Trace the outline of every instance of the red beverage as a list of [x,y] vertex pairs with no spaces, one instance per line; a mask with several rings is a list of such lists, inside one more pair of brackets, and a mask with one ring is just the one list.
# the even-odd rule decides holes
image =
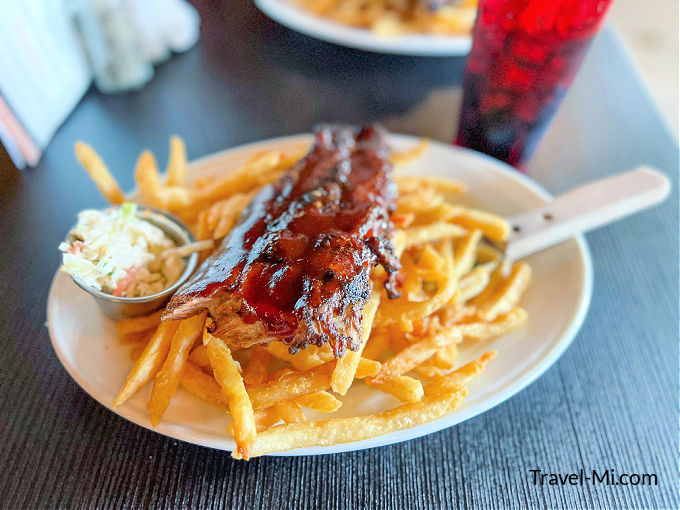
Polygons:
[[612,0],[479,0],[478,14],[473,34],[473,45],[466,65],[462,108],[456,144],[486,153],[519,168],[530,157],[576,73],[593,37],[597,33]]

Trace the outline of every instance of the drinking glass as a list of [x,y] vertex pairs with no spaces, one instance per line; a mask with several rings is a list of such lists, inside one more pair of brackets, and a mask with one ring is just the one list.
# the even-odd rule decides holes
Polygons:
[[486,153],[521,169],[530,157],[573,79],[593,38],[600,28],[612,0],[479,0],[477,17],[473,33],[473,43],[464,74],[462,107],[456,144]]

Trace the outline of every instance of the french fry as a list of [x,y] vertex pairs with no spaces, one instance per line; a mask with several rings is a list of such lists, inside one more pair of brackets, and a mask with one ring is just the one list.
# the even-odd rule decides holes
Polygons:
[[244,209],[252,199],[253,193],[240,193],[227,199],[223,204],[219,217],[216,222],[212,237],[215,239],[220,239],[226,236],[232,230]]
[[134,317],[118,321],[115,325],[116,330],[119,337],[134,333],[143,332],[157,327],[161,321],[161,317],[164,312],[164,308],[148,315]]
[[437,367],[446,370],[452,369],[455,365],[456,360],[458,352],[458,348],[456,343],[452,343],[437,351],[434,355],[432,359],[433,364]]
[[130,352],[130,359],[136,362],[144,351],[148,345],[156,330],[151,330],[149,335],[143,340],[137,343]]
[[278,412],[276,407],[271,407],[269,408],[255,411],[255,415],[256,429],[258,433],[262,431],[266,430],[275,424],[281,421],[281,417]]
[[444,394],[450,391],[451,386],[464,385],[477,378],[489,362],[495,358],[497,351],[488,351],[478,358],[472,361],[450,373],[435,379],[425,387],[425,395],[428,397]]
[[112,408],[115,409],[126,401],[150,381],[157,374],[164,362],[171,345],[172,339],[179,325],[179,321],[173,321],[169,320],[161,323],[129,374],[115,399],[112,404]]
[[423,399],[424,393],[422,384],[419,380],[406,376],[398,376],[387,381],[380,383],[373,383],[366,381],[369,385],[384,392],[392,395],[403,402],[413,403]]
[[170,256],[182,257],[186,257],[197,251],[209,250],[210,252],[215,246],[214,240],[199,240],[184,245],[166,249],[161,254],[163,258]]
[[162,208],[164,205],[158,196],[161,184],[157,163],[153,153],[147,150],[141,153],[136,163],[135,170],[135,180],[138,190],[139,197],[142,202],[153,207]]
[[[210,237],[217,238],[215,231],[218,227],[221,216],[229,214],[229,209],[234,211],[234,222],[242,212],[245,207],[266,182],[255,184],[248,192],[235,192],[220,199],[205,199],[200,195],[208,192],[207,187],[193,189],[192,198],[191,202],[184,207],[177,210],[176,214],[187,223],[191,223],[202,215],[205,215],[208,222],[208,226],[211,233]],[[224,226],[219,228],[224,232],[227,228],[227,218],[224,219]],[[245,202],[244,206],[240,209],[236,210],[239,203]],[[260,177],[258,179],[262,180],[264,178]]]
[[403,315],[397,323],[397,326],[401,332],[405,333],[409,333],[413,331],[414,327],[414,321],[420,320],[415,318],[413,319],[409,319]]
[[324,362],[327,362],[335,359],[334,353],[330,343],[326,343],[320,347],[315,351],[315,355]]
[[438,315],[434,314],[413,322],[413,327],[408,331],[403,333],[411,333],[405,338],[409,344],[414,343],[418,341],[418,339],[439,328],[441,324],[441,321]]
[[255,346],[249,360],[243,373],[243,379],[246,384],[260,384],[266,382],[271,358],[271,354],[259,346]]
[[436,223],[442,222],[447,223],[449,219],[455,215],[459,208],[451,204],[444,202],[442,197],[442,202],[435,205],[432,203],[423,204],[421,209],[417,212],[411,226],[425,226]]
[[192,193],[186,188],[178,186],[169,186],[158,189],[156,192],[158,199],[162,205],[163,208],[171,212],[176,212],[187,206],[193,200]]
[[424,245],[419,255],[419,261],[418,265],[424,269],[429,270],[445,270],[446,259],[434,249],[430,243]]
[[381,369],[377,376],[369,379],[369,383],[382,383],[406,373],[424,361],[430,358],[440,349],[452,343],[459,343],[462,339],[462,334],[455,327],[450,328],[446,328],[441,332],[427,336],[417,342],[410,345],[382,364]]
[[278,359],[289,362],[296,370],[305,371],[325,363],[317,354],[318,350],[315,346],[310,346],[305,349],[302,349],[295,354],[290,354],[286,345],[281,342],[272,342],[267,346],[262,348]]
[[485,264],[491,262],[498,262],[502,260],[503,254],[497,249],[493,247],[486,243],[481,243],[478,245],[477,258],[477,264]]
[[141,343],[146,343],[149,341],[155,330],[151,329],[149,330],[131,333],[126,334],[119,337],[120,343],[123,345],[129,345],[131,344],[138,345]]
[[342,395],[346,394],[354,379],[361,357],[363,349],[370,334],[373,322],[380,300],[380,293],[374,292],[365,305],[363,313],[362,334],[362,341],[356,351],[348,350],[338,361],[331,377],[331,387],[333,391]]
[[459,240],[454,249],[454,272],[457,279],[459,279],[471,270],[475,262],[477,248],[482,236],[481,230],[474,230]]
[[293,373],[284,375],[276,381],[264,384],[248,385],[247,390],[254,409],[260,409],[272,406],[282,401],[291,399],[299,396],[324,390],[330,387],[330,381],[332,372],[335,367],[336,361],[332,361],[312,368],[309,371],[301,373]]
[[479,265],[458,281],[458,299],[462,304],[478,295],[489,285],[491,272],[496,268],[497,264],[494,262],[490,262],[486,264]]
[[298,373],[297,371],[292,369],[289,367],[284,367],[269,374],[267,380],[269,382],[277,381],[286,375]]
[[295,400],[300,406],[305,407],[326,413],[330,413],[335,411],[341,407],[342,402],[331,394],[325,391],[319,391],[317,392],[304,395],[295,398]]
[[212,367],[209,360],[207,352],[207,348],[201,343],[201,344],[195,346],[190,353],[188,360],[195,365],[207,373],[212,374]]
[[397,323],[406,332],[410,331],[413,327],[412,323],[432,314],[445,305],[453,298],[456,292],[456,283],[450,271],[424,271],[419,274],[420,281],[427,285],[427,289],[433,289],[435,293],[427,295],[425,288],[414,291],[403,291],[401,297],[393,300],[378,310],[376,320],[377,325],[384,326]]
[[[253,197],[254,193],[238,193],[214,203],[202,211],[199,215],[199,222],[204,238],[220,239],[226,235],[232,228],[242,213],[244,209]],[[191,211],[184,210],[179,213],[186,219]]]
[[403,230],[405,237],[405,248],[439,240],[441,239],[461,237],[466,235],[468,231],[460,226],[444,222],[439,222],[424,226],[419,226],[409,227]]
[[163,187],[161,181],[156,160],[153,154],[148,150],[141,153],[137,161],[135,169],[135,179],[138,189],[139,199],[144,204],[173,212],[186,206],[190,203],[192,199],[191,194],[188,189],[180,186],[169,186]]
[[410,186],[398,180],[399,194],[397,198],[397,203],[396,214],[411,214],[415,216],[414,220],[421,224],[427,224],[420,218],[432,216],[434,210],[443,206],[447,209],[454,206],[446,203],[444,195],[436,191],[434,188],[423,185],[418,185],[419,178],[412,176],[414,188],[408,189]]
[[379,360],[380,355],[389,347],[389,337],[384,328],[379,332],[372,332],[370,337],[365,346],[362,353],[365,358],[373,360]]
[[[396,229],[402,229],[407,227],[411,225],[415,219],[416,215],[412,212],[406,213],[397,213],[393,213],[390,218],[391,219]],[[380,265],[375,267],[381,267]]]
[[[394,252],[397,257],[401,257],[406,248],[407,239],[405,234],[404,229],[397,229],[392,237],[392,241],[394,248]],[[375,273],[384,275],[386,274],[382,266],[377,266],[374,270]]]
[[228,410],[229,406],[229,402],[223,394],[219,385],[213,376],[207,374],[194,364],[188,361],[181,376],[180,383],[182,387],[191,394],[209,403]]
[[475,307],[466,305],[465,304],[461,305],[455,304],[450,304],[443,308],[442,308],[440,316],[442,325],[449,326],[453,324],[469,322],[473,320],[477,319]]
[[[490,272],[487,285],[473,298],[469,301],[468,305],[477,308],[494,297],[506,278],[506,276],[509,272],[512,264],[508,261],[502,261],[494,266],[494,270]],[[490,267],[492,262],[487,265]]]
[[247,459],[257,434],[253,408],[240,373],[228,347],[222,340],[212,335],[205,329],[203,335],[203,342],[206,346],[209,358],[215,374],[215,378],[222,389],[222,393],[229,403],[229,408],[233,418],[233,426],[236,449],[241,457]]
[[305,416],[299,404],[294,401],[285,401],[278,404],[274,407],[281,418],[286,423],[297,423],[307,421]]
[[439,243],[439,249],[446,262],[444,270],[432,270],[426,271],[422,270],[418,273],[418,277],[437,290],[425,300],[414,302],[409,299],[410,295],[402,293],[400,298],[391,300],[383,299],[383,305],[378,308],[375,320],[376,324],[382,326],[395,323],[402,323],[407,320],[418,320],[433,313],[446,304],[454,297],[456,290],[456,281],[453,275],[453,249],[450,240],[446,240]]
[[394,330],[390,340],[390,344],[391,350],[395,353],[399,352],[411,345],[409,341],[407,341],[405,334],[408,331],[403,331],[398,334]]
[[[222,393],[219,385],[212,376],[206,374],[191,362],[187,362],[181,380],[181,386],[191,394],[209,403],[228,410],[228,402]],[[329,413],[333,412],[341,407],[342,402],[326,391],[321,391],[304,395],[292,399],[300,406],[309,408],[320,412]],[[263,409],[255,410],[255,416],[258,432],[269,427],[281,419],[274,406]],[[265,421],[269,424],[264,425]]]
[[425,361],[412,370],[422,379],[426,381],[431,381],[436,378],[446,374],[447,370],[442,369],[436,366],[432,360],[432,359]]
[[473,299],[472,303],[478,307],[478,314],[480,318],[486,321],[493,321],[497,316],[508,312],[514,308],[528,285],[531,277],[531,270],[529,265],[521,262],[514,265],[511,271],[510,276],[493,289],[490,295]]
[[297,163],[309,153],[311,149],[311,144],[300,144],[296,146],[288,148],[283,154],[283,156],[277,167],[278,170],[287,170]]
[[[191,394],[209,403],[228,410],[228,402],[222,393],[219,385],[212,376],[206,374],[191,362],[187,362],[181,380],[181,386]],[[293,399],[298,405],[326,413],[334,412],[341,407],[342,402],[326,391],[319,391],[314,393],[298,396]],[[281,419],[274,406],[254,411],[258,430],[262,430],[262,422],[275,417],[276,419],[263,428],[267,428]]]
[[75,145],[75,153],[78,160],[88,173],[100,191],[111,204],[118,205],[122,204],[125,200],[124,195],[119,185],[95,150],[91,146],[79,141]]
[[323,390],[315,393],[304,395],[291,400],[284,401],[274,406],[259,410],[255,410],[255,416],[258,432],[265,430],[282,419],[287,423],[294,423],[307,420],[306,419],[300,407],[307,407],[325,413],[331,413],[338,409],[342,404],[339,400]]
[[269,151],[255,157],[236,170],[225,176],[216,180],[197,191],[197,200],[210,202],[222,199],[238,193],[250,192],[255,188],[269,182],[270,178],[274,177],[273,171],[277,170],[279,165],[284,160],[284,154],[280,151]]
[[187,179],[187,156],[185,143],[179,136],[173,135],[170,139],[170,147],[169,158],[166,173],[166,183],[170,186],[181,186],[185,184]]
[[211,175],[207,176],[201,176],[195,177],[192,181],[190,186],[194,188],[202,188],[214,181],[216,177]]
[[180,384],[181,376],[192,346],[201,333],[204,325],[206,313],[202,313],[186,319],[182,320],[173,338],[167,357],[160,371],[156,374],[147,408],[150,414],[150,420],[153,427],[158,425],[173,396]]
[[[196,239],[201,240],[205,240],[212,239],[212,232],[209,226],[208,222],[208,218],[209,210],[204,210],[199,214],[197,226],[195,224],[193,231]],[[205,252],[201,252],[207,254],[207,250]]]
[[[202,185],[194,187],[205,187],[225,177],[239,178],[247,174],[252,174],[256,173],[261,174],[275,170],[284,158],[287,153],[279,149],[274,149],[267,151],[254,151],[244,162],[240,157],[238,164],[229,158],[226,162],[220,158],[209,158],[192,164],[192,172],[198,174]],[[264,161],[271,161],[271,157],[275,158],[274,165],[267,164],[265,168],[253,168],[252,162],[255,160]]]
[[481,230],[486,237],[495,241],[505,241],[510,231],[510,226],[506,219],[500,216],[480,210],[464,208],[460,208],[458,212],[452,217],[448,221],[471,231],[477,229]]
[[287,423],[295,423],[307,420],[300,407],[307,407],[321,412],[328,413],[335,411],[341,406],[341,402],[330,394],[324,391],[320,391],[315,393],[304,395],[291,400],[284,401],[274,406],[255,411],[255,418],[258,432],[265,430],[281,420]]
[[467,340],[478,341],[487,340],[504,334],[522,325],[526,320],[528,316],[525,310],[519,308],[515,308],[506,314],[497,316],[492,322],[485,322],[481,321],[462,324],[454,326],[463,336]]
[[362,357],[360,360],[355,373],[354,376],[355,379],[363,379],[367,377],[372,377],[376,375],[380,372],[381,365],[382,364],[376,361],[367,359]]
[[[315,367],[303,373],[295,372],[284,374],[272,382],[265,384],[248,385],[247,389],[255,409],[260,409],[272,406],[279,402],[293,399],[297,400],[309,394],[316,394],[330,387],[330,380],[336,361],[334,360]],[[374,361],[361,358],[355,374],[355,378],[363,378],[375,375],[380,371],[380,363]],[[310,396],[307,403],[312,401]]]
[[392,151],[389,158],[391,163],[396,167],[402,166],[419,157],[426,151],[430,144],[430,140],[426,138],[422,138],[414,148],[401,152],[396,152]]
[[425,177],[420,176],[398,175],[395,179],[399,187],[400,192],[414,192],[428,187],[432,188],[441,193],[456,194],[460,194],[466,192],[466,186],[461,182],[446,178],[429,176]]
[[[308,446],[327,446],[367,439],[405,428],[412,427],[439,418],[456,408],[467,394],[465,388],[459,385],[438,383],[436,395],[428,396],[417,402],[403,405],[390,410],[361,417],[339,418],[314,422],[306,422],[276,426],[259,434],[258,438],[251,452],[251,457]],[[236,449],[231,455],[235,458],[241,458],[240,452]]]

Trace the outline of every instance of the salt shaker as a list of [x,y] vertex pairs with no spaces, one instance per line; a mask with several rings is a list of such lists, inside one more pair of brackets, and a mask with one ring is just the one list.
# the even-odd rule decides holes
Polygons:
[[127,5],[123,0],[86,0],[76,5],[75,14],[78,27],[93,70],[95,83],[98,89],[105,93],[115,93],[142,88],[153,76],[153,66],[142,50],[132,17]]

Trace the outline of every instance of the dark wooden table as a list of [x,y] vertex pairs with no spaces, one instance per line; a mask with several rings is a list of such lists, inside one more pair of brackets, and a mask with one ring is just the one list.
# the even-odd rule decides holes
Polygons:
[[[228,453],[177,442],[127,422],[91,399],[67,375],[52,350],[44,323],[48,287],[60,260],[56,247],[81,208],[102,206],[104,202],[73,158],[73,142],[80,138],[96,146],[124,186],[131,187],[133,162],[144,147],[165,156],[168,135],[182,133],[192,157],[259,139],[308,131],[317,121],[384,122],[393,129],[449,141],[455,132],[463,59],[380,56],[346,49],[311,40],[273,24],[244,0],[218,4],[206,1],[199,6],[203,15],[202,38],[197,48],[162,65],[151,83],[140,92],[113,97],[90,91],[53,140],[39,167],[19,173],[3,155],[0,168],[0,506],[7,508],[391,508],[678,507],[678,192],[665,205],[587,236],[594,258],[595,282],[591,308],[582,330],[564,356],[535,383],[502,405],[455,427],[421,439],[374,450],[307,458],[260,458],[247,463],[232,460]],[[553,192],[645,162],[667,170],[677,191],[678,147],[669,136],[613,34],[606,30],[598,39],[531,165],[528,173]],[[658,486],[534,486],[530,470],[565,474],[582,469],[657,474]]]

